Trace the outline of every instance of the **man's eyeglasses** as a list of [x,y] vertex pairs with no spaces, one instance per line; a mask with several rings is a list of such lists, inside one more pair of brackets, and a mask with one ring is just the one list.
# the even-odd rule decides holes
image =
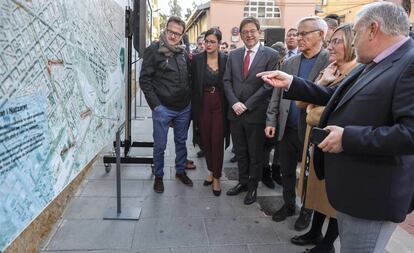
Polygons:
[[183,34],[179,33],[173,31],[169,29],[168,30],[167,28],[166,33],[168,36],[173,36],[173,35],[177,37],[181,37],[182,35]]
[[243,35],[247,35],[252,34],[252,35],[258,32],[258,30],[254,29],[252,30],[248,30],[250,31],[246,30],[242,31],[241,34]]
[[207,44],[213,45],[217,43],[217,41],[209,40],[205,40],[204,43]]
[[332,39],[328,41],[327,40],[327,44],[332,44],[330,45],[336,46],[343,43],[344,41],[344,40],[339,38],[336,38]]
[[316,32],[321,30],[313,30],[311,31],[305,31],[296,33],[296,36],[299,37],[299,36],[304,37],[311,33]]

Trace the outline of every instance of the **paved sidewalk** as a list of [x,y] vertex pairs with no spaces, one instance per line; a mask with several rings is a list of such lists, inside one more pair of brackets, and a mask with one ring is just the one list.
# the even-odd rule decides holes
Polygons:
[[[224,175],[222,179],[222,196],[214,197],[210,188],[201,185],[208,174],[204,159],[196,159],[196,151],[191,142],[191,132],[188,144],[189,159],[193,159],[197,166],[196,170],[187,173],[194,182],[194,187],[187,187],[175,179],[174,158],[175,157],[172,131],[170,131],[167,149],[164,182],[166,191],[162,194],[153,193],[153,178],[149,165],[122,165],[122,202],[124,207],[141,207],[142,211],[140,221],[111,221],[102,219],[107,208],[116,206],[115,177],[115,165],[110,173],[106,173],[101,158],[99,158],[76,194],[69,204],[60,220],[45,242],[41,252],[67,252],[78,253],[82,252],[147,253],[267,253],[302,253],[306,248],[292,245],[289,241],[292,236],[300,234],[292,229],[296,218],[292,217],[281,223],[274,222],[265,213],[271,213],[282,205],[281,187],[277,186],[275,190],[270,190],[260,185],[258,192],[258,202],[248,206],[243,204],[244,195],[232,197],[226,196],[225,192],[237,183],[235,172],[236,164],[228,162],[232,155],[228,149],[225,153]],[[149,109],[141,106],[138,113],[140,118],[132,122],[133,128],[132,132],[134,141],[152,141],[152,122]],[[132,153],[138,155],[152,155],[152,149],[134,149]],[[393,238],[392,249],[400,249],[401,235]],[[100,157],[112,151],[110,145],[101,152]],[[389,252],[413,252],[409,250],[389,250]],[[402,232],[405,241],[412,242],[412,238],[404,237],[407,233]],[[337,253],[339,244],[337,239],[336,245]]]

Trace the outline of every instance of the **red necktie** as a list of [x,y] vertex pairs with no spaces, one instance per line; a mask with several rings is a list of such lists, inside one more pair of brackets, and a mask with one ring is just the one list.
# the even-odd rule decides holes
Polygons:
[[247,77],[250,63],[250,53],[253,51],[249,50],[248,50],[244,59],[243,66],[243,77],[245,78]]

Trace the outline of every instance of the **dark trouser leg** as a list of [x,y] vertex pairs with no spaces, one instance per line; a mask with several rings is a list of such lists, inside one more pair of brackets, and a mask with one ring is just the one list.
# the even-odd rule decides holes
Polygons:
[[314,211],[314,213],[311,228],[309,232],[307,233],[309,234],[312,239],[320,234],[321,234],[322,229],[326,216],[320,212]]
[[247,145],[248,149],[249,161],[249,189],[256,189],[259,181],[262,179],[263,161],[263,157],[265,141],[264,124],[252,124],[246,123]]
[[248,146],[245,129],[240,119],[236,120],[230,122],[230,127],[231,135],[233,143],[233,147],[235,147],[235,152],[237,160],[239,173],[239,184],[247,185],[249,181],[249,166],[250,160],[249,162]]
[[286,128],[284,134],[283,138],[280,142],[279,151],[280,157],[280,161],[282,177],[283,195],[285,204],[293,206],[295,205],[295,201],[296,193],[295,195],[296,175],[296,170],[298,158],[301,154],[301,150],[297,130]]
[[203,110],[203,114],[204,118],[200,120],[200,127],[202,138],[202,144],[205,148],[205,155],[208,168],[212,173],[214,178],[221,178],[224,152],[224,136],[223,119],[220,93],[218,92],[213,93],[205,92],[204,95]]
[[221,98],[219,92],[214,92],[213,97],[212,118],[212,135],[211,139],[212,153],[212,163],[211,161],[212,167],[213,177],[218,179],[221,177],[222,171],[224,152],[224,136],[223,115],[221,103]]
[[[271,167],[274,167],[278,165],[280,165],[279,152],[279,142],[280,141],[276,140],[274,142],[274,154],[272,164],[273,166]],[[279,172],[280,174],[280,171]]]
[[201,146],[203,147],[203,150],[208,169],[210,172],[212,167],[211,160],[211,156],[213,147],[211,145],[211,141],[210,143],[212,132],[212,117],[209,106],[210,104],[209,94],[208,93],[204,93],[202,111],[201,109],[201,114],[199,119],[200,135]]
[[339,234],[338,229],[338,224],[336,219],[334,218],[330,218],[327,230],[324,236],[323,243],[329,245],[333,245]]

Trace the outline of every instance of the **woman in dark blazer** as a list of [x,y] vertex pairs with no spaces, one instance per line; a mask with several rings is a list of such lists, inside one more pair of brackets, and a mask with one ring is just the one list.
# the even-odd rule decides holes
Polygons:
[[193,143],[201,143],[203,149],[210,174],[204,182],[205,186],[212,185],[213,194],[218,197],[221,193],[220,180],[222,172],[224,150],[229,144],[229,130],[227,119],[227,102],[225,96],[222,82],[226,64],[227,57],[224,53],[218,52],[222,37],[221,31],[215,28],[211,28],[205,34],[205,52],[193,56],[192,63],[192,108],[193,130]]

